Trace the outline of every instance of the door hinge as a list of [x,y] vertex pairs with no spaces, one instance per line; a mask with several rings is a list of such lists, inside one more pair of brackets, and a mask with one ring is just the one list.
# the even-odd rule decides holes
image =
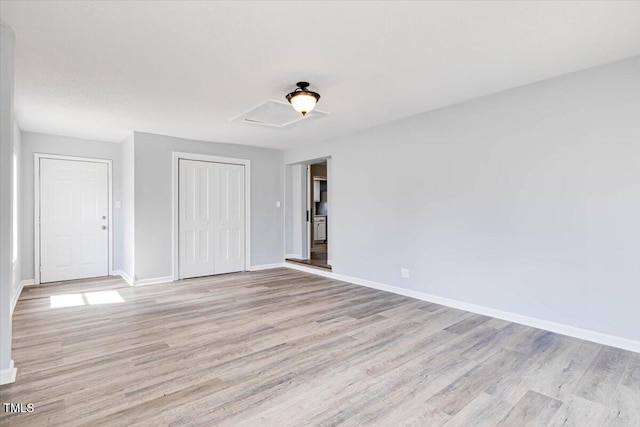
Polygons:
[[306,221],[309,222],[310,220],[310,212],[308,209],[306,212]]

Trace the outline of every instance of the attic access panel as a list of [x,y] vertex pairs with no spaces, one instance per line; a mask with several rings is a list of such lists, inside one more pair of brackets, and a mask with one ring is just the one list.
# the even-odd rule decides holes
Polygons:
[[285,127],[301,121],[326,117],[329,113],[315,109],[303,116],[292,108],[290,104],[283,102],[272,100],[267,101],[258,105],[243,113],[230,119],[231,122],[237,122],[279,128]]

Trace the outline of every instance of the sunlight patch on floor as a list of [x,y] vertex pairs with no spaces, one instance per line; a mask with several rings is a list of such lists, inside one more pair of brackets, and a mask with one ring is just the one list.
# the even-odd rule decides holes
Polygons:
[[121,295],[115,289],[110,291],[102,291],[72,294],[54,295],[50,297],[50,308],[58,308],[78,306],[108,304],[125,302]]
[[124,300],[120,294],[114,290],[109,291],[105,291],[85,293],[85,297],[88,303],[91,305],[103,304],[118,303],[124,302]]
[[81,294],[64,294],[62,295],[58,295],[50,296],[50,307],[53,308],[69,307],[76,306],[80,306],[85,305],[84,300]]

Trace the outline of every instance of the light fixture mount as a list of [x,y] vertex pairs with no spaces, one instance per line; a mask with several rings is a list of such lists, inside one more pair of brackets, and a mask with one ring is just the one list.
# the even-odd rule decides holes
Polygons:
[[292,105],[295,110],[299,112],[304,116],[313,109],[320,98],[320,95],[316,92],[308,90],[309,82],[298,82],[296,84],[297,88],[292,92],[286,95],[287,101]]

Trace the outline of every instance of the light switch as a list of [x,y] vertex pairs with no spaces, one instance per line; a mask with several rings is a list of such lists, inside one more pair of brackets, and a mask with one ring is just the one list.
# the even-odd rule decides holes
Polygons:
[[115,201],[115,207],[116,209],[120,209],[121,207],[121,201]]
[[281,204],[280,201],[276,201],[276,208],[280,208]]

